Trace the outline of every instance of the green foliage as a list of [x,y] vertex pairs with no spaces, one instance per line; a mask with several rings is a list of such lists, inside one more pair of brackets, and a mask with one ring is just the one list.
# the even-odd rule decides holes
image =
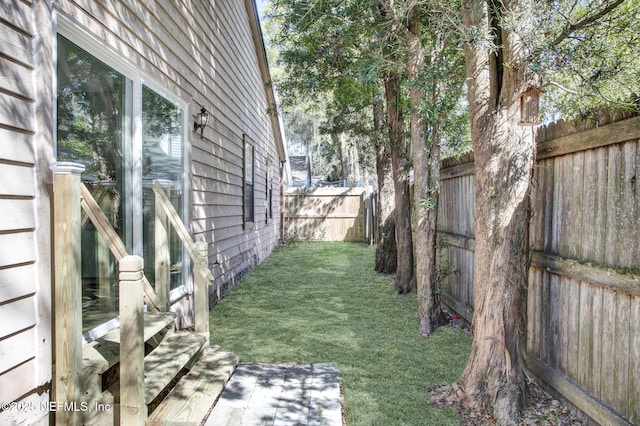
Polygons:
[[[376,0],[365,0],[302,2],[290,0],[273,0],[268,14],[270,39],[279,51],[279,70],[276,86],[281,96],[286,114],[305,104],[306,110],[322,111],[320,134],[343,134],[358,143],[361,163],[365,168],[372,168],[374,155],[371,147],[388,136],[387,128],[377,129],[372,126],[372,103],[382,90],[383,77],[391,73],[399,74],[405,82],[397,105],[405,116],[409,114],[407,96],[409,86],[406,67],[406,47],[397,23],[391,19],[391,14]],[[444,155],[448,156],[468,151],[470,144],[466,106],[462,101],[464,92],[464,67],[458,32],[451,29],[459,25],[458,4],[452,0],[415,2],[411,8],[404,2],[396,2],[392,8],[403,23],[411,13],[420,18],[425,28],[422,41],[428,61],[414,84],[420,84],[426,95],[419,112],[426,124],[425,142],[430,143],[436,131],[441,142]],[[322,143],[314,135],[314,144]]]
[[348,140],[350,144],[355,144],[358,158],[350,160],[359,162],[361,170],[373,171],[375,154],[374,146],[381,138],[383,130],[374,128],[372,106],[374,99],[381,91],[381,82],[376,69],[377,63],[365,49],[365,43],[370,44],[374,42],[366,16],[371,2],[354,1],[346,2],[299,2],[288,0],[276,0],[271,3],[268,26],[272,42],[279,52],[278,65],[282,71],[275,80],[285,113],[295,116],[310,114],[314,116],[314,134],[305,129],[305,136],[294,135],[292,139],[305,140],[314,161],[314,173],[326,175],[343,175],[331,171],[342,169],[341,147],[335,146],[337,141]]
[[437,408],[425,402],[425,393],[430,387],[458,380],[469,354],[471,336],[444,326],[427,340],[416,333],[415,298],[395,295],[393,288],[393,277],[380,275],[373,271],[374,247],[347,243],[300,243],[278,249],[261,265],[246,276],[234,290],[211,310],[211,341],[237,354],[242,362],[287,363],[336,363],[340,375],[346,421],[350,425],[458,425],[460,421],[455,407]]
[[432,211],[435,207],[435,202],[433,198],[431,197],[425,197],[427,198],[422,198],[420,201],[420,205],[425,208],[429,211]]
[[59,160],[76,161],[85,164],[87,173],[96,174],[99,179],[106,180],[115,179],[116,171],[122,157],[121,142],[124,112],[123,95],[126,89],[126,78],[62,37],[58,37],[57,128],[57,155]]
[[560,113],[565,116],[576,118],[585,115],[595,108],[603,107],[638,110],[638,95],[640,91],[640,62],[637,55],[640,50],[640,36],[637,29],[640,25],[640,0],[596,0],[588,2],[541,2],[538,8],[540,12],[538,25],[531,29],[532,34],[528,38],[532,46],[531,68],[541,76],[545,91],[545,101],[548,114]]

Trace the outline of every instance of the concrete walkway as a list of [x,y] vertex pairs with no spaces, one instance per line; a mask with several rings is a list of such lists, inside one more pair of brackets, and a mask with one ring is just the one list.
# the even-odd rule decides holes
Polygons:
[[332,426],[342,426],[342,419],[339,379],[337,368],[331,364],[293,365],[289,366],[262,364],[240,364],[231,378],[205,424],[209,426],[315,425]]

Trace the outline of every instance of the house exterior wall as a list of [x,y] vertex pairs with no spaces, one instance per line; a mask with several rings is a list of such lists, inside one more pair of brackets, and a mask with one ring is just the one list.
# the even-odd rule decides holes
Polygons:
[[[38,121],[42,113],[38,99],[40,87],[35,80],[43,75],[36,61],[38,45],[36,41],[35,5],[15,0],[7,0],[0,5],[0,97],[0,401],[0,424],[16,424],[21,422],[29,424],[48,423],[48,413],[37,409],[49,401],[49,385],[51,378],[50,266],[47,258],[42,257],[43,251],[48,254],[48,232],[42,232],[42,224],[48,224],[48,212],[41,216],[40,204],[47,187],[39,183],[39,162],[38,139],[48,132],[38,133]],[[18,400],[21,405],[4,405]]]
[[[210,120],[202,135],[189,131],[185,142],[188,146],[186,178],[188,183],[189,227],[196,240],[209,242],[209,265],[215,277],[215,285],[225,289],[234,285],[239,278],[269,255],[279,237],[280,211],[279,170],[284,157],[277,121],[266,112],[272,100],[266,87],[268,75],[253,1],[228,1],[182,0],[162,2],[127,0],[100,2],[89,0],[60,0],[50,1],[6,0],[0,7],[0,186],[0,402],[32,401],[31,407],[39,407],[50,400],[52,369],[52,328],[54,308],[51,301],[52,271],[51,248],[51,165],[55,160],[55,39],[57,30],[64,27],[74,41],[93,54],[82,42],[88,40],[87,46],[99,46],[97,57],[105,52],[120,64],[139,73],[142,81],[150,81],[184,103],[189,125],[202,106],[210,112]],[[243,142],[250,139],[255,147],[254,188],[255,221],[248,223],[243,222]],[[48,422],[49,413],[38,410],[0,410],[0,424]],[[186,325],[191,321],[188,293],[172,307],[183,314],[182,322]],[[271,218],[268,203],[268,175],[271,179],[272,197]]]

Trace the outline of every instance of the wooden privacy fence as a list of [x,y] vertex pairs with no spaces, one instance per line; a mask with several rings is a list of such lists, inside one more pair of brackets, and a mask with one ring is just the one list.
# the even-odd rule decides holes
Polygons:
[[285,195],[285,234],[288,238],[311,240],[361,242],[370,241],[373,228],[374,214],[373,204],[370,198],[366,196],[366,188],[329,188],[308,189],[290,188]]
[[[539,129],[537,136],[538,155],[532,181],[531,202],[530,246],[532,253],[527,302],[527,365],[530,371],[596,422],[604,425],[640,423],[640,184],[640,117],[626,118],[618,115],[601,117],[598,125],[586,123],[577,126],[561,122]],[[470,321],[473,313],[474,202],[473,157],[469,156],[457,162],[443,162],[439,224],[441,242],[439,256],[442,265],[458,272],[445,278],[443,285],[443,301]]]

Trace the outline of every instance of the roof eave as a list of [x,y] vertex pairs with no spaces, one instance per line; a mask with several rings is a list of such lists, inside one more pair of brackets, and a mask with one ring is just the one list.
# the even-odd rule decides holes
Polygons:
[[245,4],[255,47],[262,78],[264,84],[265,92],[270,111],[269,114],[277,149],[280,162],[286,161],[287,155],[277,106],[275,93],[272,86],[265,45],[261,28],[259,16],[255,0],[245,0]]

